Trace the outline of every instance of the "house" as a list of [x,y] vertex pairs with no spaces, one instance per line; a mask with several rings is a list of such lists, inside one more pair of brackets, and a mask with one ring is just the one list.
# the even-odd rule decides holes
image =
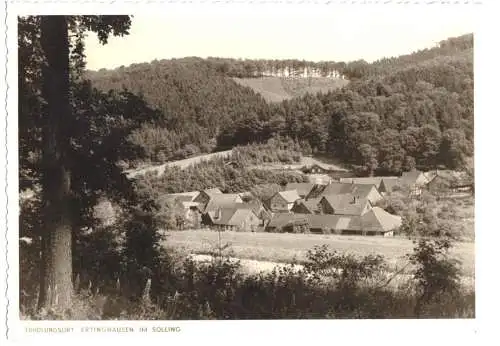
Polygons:
[[319,208],[322,214],[343,215],[355,215],[359,216],[364,214],[372,208],[372,204],[370,202],[367,198],[358,198],[349,194],[343,195],[326,195],[322,197],[319,203]]
[[292,208],[295,202],[301,198],[296,190],[290,190],[288,191],[282,191],[278,192],[272,196],[269,202],[270,207],[272,212],[289,212]]
[[285,188],[286,191],[297,190],[297,192],[300,197],[300,198],[304,198],[307,196],[314,186],[314,184],[310,183],[288,183]]
[[303,200],[304,199],[297,200],[291,210],[293,213],[302,214],[318,214],[320,211],[319,206],[320,198],[313,198],[315,199]]
[[296,214],[284,212],[285,213],[277,213],[273,215],[271,219],[266,226],[265,229],[266,232],[299,232],[304,233],[309,230],[308,221],[307,215]]
[[306,166],[303,167],[302,170],[304,173],[313,174],[325,174],[331,172],[332,169],[327,165],[317,164],[319,163],[314,163],[314,164]]
[[418,196],[422,194],[422,189],[429,181],[427,177],[423,172],[417,170],[413,170],[408,172],[403,172],[400,181],[401,185],[410,187],[410,196]]
[[268,232],[307,232],[325,234],[332,233],[350,235],[374,235],[393,236],[395,231],[401,226],[401,217],[389,214],[379,207],[374,207],[359,217],[359,215],[300,214],[280,213],[275,214],[265,229]]
[[399,177],[391,176],[385,177],[361,177],[341,178],[338,180],[342,183],[348,183],[361,184],[374,185],[381,194],[389,192],[386,187],[385,182],[389,181],[397,183]]
[[218,209],[218,208],[231,206],[237,203],[244,203],[239,194],[220,194],[215,194],[211,195],[208,201],[201,210],[203,213],[212,212]]
[[211,197],[211,196],[215,195],[222,194],[222,191],[218,188],[210,188],[212,189],[208,189],[201,191],[199,191],[197,196],[192,201],[197,202],[204,205],[207,204]]
[[361,184],[374,185],[378,190],[380,187],[381,182],[383,178],[384,177],[350,177],[348,178],[340,178],[339,181],[340,183]]
[[427,190],[437,193],[468,193],[472,192],[473,188],[473,182],[471,178],[467,176],[466,172],[446,170],[435,171],[435,172],[430,180],[426,186]]
[[393,236],[395,231],[401,226],[402,222],[402,218],[399,216],[391,214],[379,207],[373,207],[372,209],[363,215],[359,218],[360,222],[360,230],[362,235],[374,235]]
[[254,211],[250,209],[236,208],[219,208],[215,214],[212,218],[212,225],[216,228],[220,230],[229,231],[250,231],[254,232],[261,224],[261,219],[256,215]]
[[443,193],[447,193],[451,192],[452,186],[452,181],[449,179],[439,174],[436,174],[429,182],[427,185],[427,189],[432,192],[441,194]]
[[325,185],[330,183],[334,180],[327,174],[307,174],[307,178],[309,182],[309,183],[316,184],[320,184]]
[[359,199],[369,199],[370,203],[375,204],[384,198],[383,197],[374,185],[363,184],[347,183],[334,182],[323,187],[317,184],[305,199],[320,198],[327,195],[343,195],[348,194]]
[[381,194],[385,195],[385,194],[393,192],[395,188],[400,187],[401,185],[400,178],[398,177],[383,177],[380,184],[379,191]]

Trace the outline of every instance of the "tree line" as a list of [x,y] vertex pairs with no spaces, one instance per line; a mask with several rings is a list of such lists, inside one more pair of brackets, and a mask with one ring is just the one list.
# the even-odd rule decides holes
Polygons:
[[[260,143],[277,136],[289,137],[307,144],[313,151],[337,157],[359,167],[364,174],[393,174],[416,167],[429,170],[441,165],[453,169],[462,167],[473,152],[473,73],[472,34],[443,41],[436,47],[395,58],[380,59],[371,64],[358,62],[346,64],[351,82],[342,89],[314,95],[309,94],[276,104],[268,104],[250,89],[237,84],[228,77],[233,75],[230,69],[220,69],[217,64],[240,66],[246,61],[231,59],[207,59],[191,58],[155,61],[151,63],[135,64],[129,67],[88,73],[93,85],[103,90],[124,88],[143,97],[153,107],[162,113],[161,120],[145,123],[131,135],[130,141],[145,150],[148,161],[156,162],[184,158],[197,154],[256,142]],[[256,59],[255,64],[265,66],[275,62]],[[296,61],[282,61],[284,65],[295,66]]]

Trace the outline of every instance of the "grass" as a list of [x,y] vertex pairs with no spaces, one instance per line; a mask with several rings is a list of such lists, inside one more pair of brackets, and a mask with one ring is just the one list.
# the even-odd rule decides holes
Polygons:
[[203,161],[207,161],[215,158],[228,157],[232,152],[232,150],[222,151],[213,153],[205,154],[181,160],[173,161],[158,165],[154,165],[143,167],[139,169],[130,170],[126,172],[127,177],[131,178],[142,175],[146,173],[156,172],[158,176],[162,175],[167,167],[179,167],[180,169],[184,169],[192,165],[199,163]]
[[345,172],[349,171],[346,168],[342,167],[341,163],[334,161],[331,159],[329,160],[323,157],[316,157],[302,156],[300,162],[291,164],[285,163],[270,163],[254,165],[249,168],[264,169],[279,170],[283,169],[292,170],[299,170],[305,166],[311,166],[317,164],[335,171],[341,171]]
[[[412,252],[414,244],[410,240],[398,237],[392,238],[353,236],[302,234],[260,233],[236,232],[222,232],[221,237],[222,244],[230,244],[233,257],[239,258],[284,263],[290,263],[295,260],[300,263],[306,259],[307,251],[317,245],[327,244],[330,249],[361,256],[372,254],[379,254],[384,256],[391,267],[400,269],[406,262],[405,255]],[[188,230],[190,231],[167,232],[168,236],[164,246],[186,253],[206,254],[213,250],[218,243],[218,232],[203,230]],[[474,277],[474,243],[464,243],[457,243],[452,250],[452,255],[462,261],[463,276]]]
[[335,78],[303,78],[269,77],[262,77],[260,78],[232,78],[235,82],[243,86],[251,88],[257,93],[259,93],[267,102],[281,102],[295,97],[299,97],[309,93],[314,94],[320,92],[326,92],[337,89],[346,85],[349,81]]

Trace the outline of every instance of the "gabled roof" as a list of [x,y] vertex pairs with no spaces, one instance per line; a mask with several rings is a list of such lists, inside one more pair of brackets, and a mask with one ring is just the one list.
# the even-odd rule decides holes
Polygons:
[[366,206],[369,202],[368,199],[364,198],[355,199],[355,197],[349,194],[345,194],[343,195],[327,195],[323,196],[322,200],[329,204],[332,209],[334,210],[334,214],[345,215],[361,215]]
[[319,206],[318,205],[320,201],[320,198],[313,198],[315,199],[304,200],[300,200],[296,201],[296,205],[298,206],[300,205],[304,207],[309,213],[313,214],[319,210]]
[[386,181],[390,180],[394,181],[399,179],[399,177],[393,176],[388,176],[386,177],[380,176],[378,177],[365,177],[345,178],[341,178],[338,180],[342,183],[348,183],[361,184],[374,185],[378,190],[383,180]]
[[374,185],[362,184],[358,184],[340,183],[334,182],[326,186],[322,192],[320,192],[320,196],[331,195],[335,195],[350,194],[359,198],[367,198],[374,188],[376,191],[376,187]]
[[235,202],[233,207],[236,209],[244,209],[251,210],[255,213],[258,214],[259,212],[263,207],[260,201],[256,200],[253,201],[247,202],[236,203]]
[[300,197],[297,191],[298,190],[290,190],[288,191],[281,191],[276,193],[275,195],[279,195],[280,196],[288,203],[293,203],[297,200],[301,198]]
[[401,184],[401,182],[399,178],[397,177],[385,177],[382,179],[381,186],[383,185],[385,189],[385,191],[390,192],[392,191],[395,186],[400,186]]
[[182,206],[181,201],[178,200],[178,196],[173,195],[169,194],[167,194],[159,196],[158,201],[159,204],[167,206],[169,208],[171,208],[177,205],[178,206]]
[[203,212],[207,212],[217,210],[218,208],[229,207],[234,207],[235,204],[241,201],[241,199],[238,194],[214,194],[210,196],[210,199],[206,205]]
[[275,213],[272,217],[267,227],[274,228],[281,228],[294,222],[302,221],[303,222],[308,220],[307,216],[310,214],[304,214],[282,213]]
[[340,178],[339,181],[341,183],[346,183],[375,185],[378,189],[382,180],[382,177],[360,177],[358,178]]
[[245,221],[250,214],[257,216],[252,210],[248,209],[226,208],[220,208],[220,218],[216,219],[212,217],[214,224],[219,225],[226,225],[235,226],[239,225],[244,221]]
[[415,184],[417,180],[421,175],[427,180],[427,178],[424,174],[424,173],[418,170],[411,170],[413,171],[403,172],[401,178],[402,183],[407,184]]
[[286,190],[288,191],[292,190],[296,190],[299,195],[301,196],[305,196],[311,191],[314,186],[314,184],[312,183],[288,183],[286,186]]
[[362,216],[342,215],[334,215],[302,214],[279,213],[275,214],[269,223],[267,227],[276,228],[281,228],[294,223],[307,223],[311,229],[317,229],[344,230],[358,231],[379,232],[384,233],[395,229],[401,225],[401,217],[390,214],[378,207],[375,207]]
[[231,218],[229,219],[227,224],[236,226],[241,224],[243,222],[252,214],[256,217],[259,215],[255,215],[257,214],[251,210],[247,209],[236,209]]
[[393,230],[401,226],[402,218],[399,216],[393,215],[378,207],[374,207],[369,211],[362,216],[361,217],[362,224],[363,230],[370,231],[380,231],[385,232]]

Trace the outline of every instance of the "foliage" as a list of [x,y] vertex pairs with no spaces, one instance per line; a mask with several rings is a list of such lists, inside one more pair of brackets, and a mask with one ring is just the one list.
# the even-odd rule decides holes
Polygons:
[[[421,247],[408,257],[419,265],[415,272],[415,281],[408,282],[413,289],[401,287],[388,288],[386,280],[379,277],[385,266],[385,261],[379,256],[366,256],[362,258],[331,252],[326,248],[317,248],[310,251],[304,270],[292,264],[276,268],[270,272],[249,275],[243,273],[241,264],[221,255],[208,262],[199,263],[189,259],[174,258],[162,253],[158,266],[141,285],[141,291],[138,298],[133,299],[123,294],[126,284],[119,281],[110,284],[104,295],[101,291],[89,290],[87,286],[81,289],[73,307],[68,312],[54,312],[31,315],[27,309],[25,313],[30,318],[75,319],[144,319],[155,320],[178,319],[264,319],[353,318],[462,317],[474,317],[474,294],[463,291],[451,281],[443,279],[442,275],[446,276],[447,270],[432,271],[428,269],[448,268],[433,260],[443,253],[442,249],[436,248],[434,253],[427,247]],[[423,291],[430,298],[421,300]],[[454,295],[447,294],[453,291]]]
[[416,316],[420,315],[424,306],[434,300],[443,299],[447,296],[457,296],[460,292],[460,277],[459,262],[448,257],[448,252],[452,245],[448,239],[434,240],[421,239],[417,243],[413,254],[408,256],[411,262],[417,266],[414,277],[417,282],[416,286],[418,298],[415,307],[415,312]]
[[[288,137],[301,142],[301,148],[311,147],[311,152],[322,152],[365,168],[365,173],[399,173],[417,166],[425,170],[442,164],[450,168],[463,167],[465,160],[473,154],[473,82],[472,35],[441,41],[440,46],[396,58],[386,58],[371,64],[361,61],[346,63],[325,62],[316,64],[291,60],[278,61],[186,58],[182,59],[155,61],[149,64],[135,64],[110,71],[87,72],[87,77],[99,88],[104,90],[125,88],[135,93],[142,94],[149,104],[163,112],[160,120],[145,124],[130,137],[131,142],[143,148],[149,161],[156,162],[186,157],[197,151],[208,152],[216,146],[226,148],[257,142],[264,142],[276,136]],[[276,104],[266,104],[260,96],[232,81],[231,76],[254,76],[266,71],[302,71],[306,66],[326,72],[336,70],[350,78],[351,82],[344,88],[314,95],[308,94]]]
[[175,193],[189,191],[198,191],[216,187],[220,188],[224,193],[236,193],[249,191],[257,185],[268,184],[272,184],[285,185],[290,182],[306,182],[307,178],[303,175],[299,173],[283,171],[278,172],[262,169],[249,169],[242,167],[234,167],[225,164],[224,160],[220,159],[215,159],[194,165],[182,170],[178,168],[167,168],[160,177],[146,174],[145,176],[137,179],[136,184],[137,189],[140,195],[157,198],[166,193]]

